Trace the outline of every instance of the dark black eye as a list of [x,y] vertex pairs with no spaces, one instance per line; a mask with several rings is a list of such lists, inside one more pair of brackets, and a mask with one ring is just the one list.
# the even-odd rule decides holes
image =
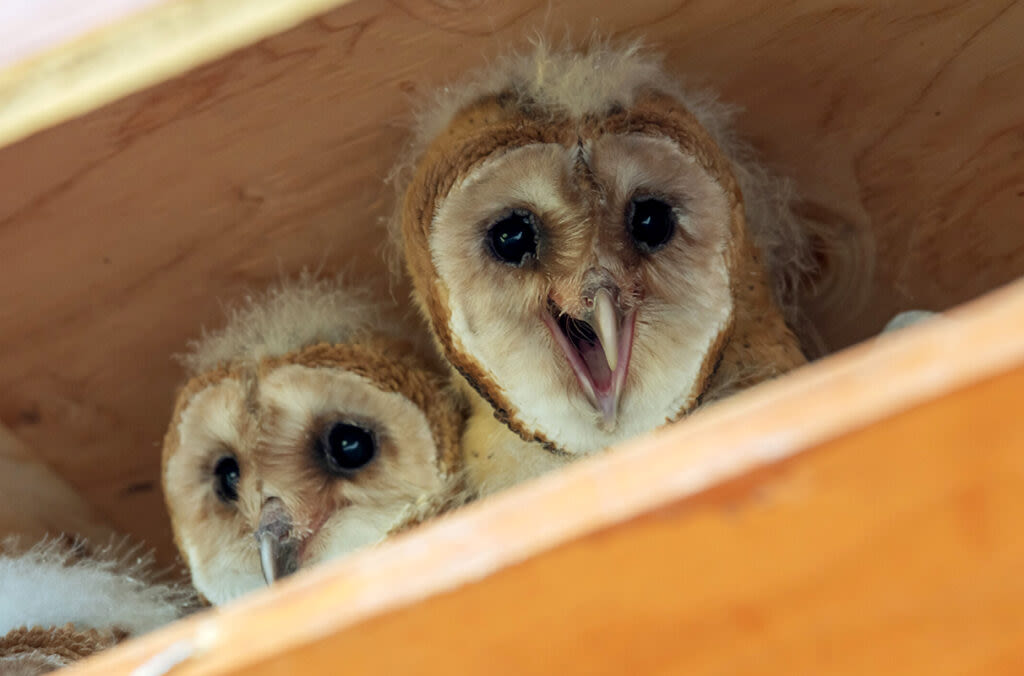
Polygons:
[[642,251],[653,252],[663,247],[670,240],[674,233],[676,224],[676,218],[672,207],[663,201],[652,198],[637,198],[632,201],[627,216],[627,226],[633,240]]
[[528,211],[522,210],[514,210],[505,215],[491,226],[487,233],[486,238],[492,254],[500,261],[513,266],[521,266],[528,257],[536,256],[537,243],[536,222],[536,217]]
[[327,426],[318,443],[318,450],[322,455],[330,472],[336,474],[348,474],[368,464],[374,457],[376,453],[376,442],[372,433],[366,429],[350,423],[337,422]]
[[227,455],[220,458],[217,462],[214,468],[215,482],[215,490],[219,498],[225,502],[235,502],[238,498],[238,485],[240,478],[240,469],[237,461],[234,456]]

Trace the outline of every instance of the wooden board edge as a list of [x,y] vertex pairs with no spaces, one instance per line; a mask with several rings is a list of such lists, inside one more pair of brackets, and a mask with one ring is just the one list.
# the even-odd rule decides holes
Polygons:
[[286,30],[322,13],[345,4],[350,0],[307,0],[284,2],[273,0],[172,0],[138,12],[112,24],[0,71],[0,147],[11,144],[34,133],[81,115],[127,95],[171,78],[259,40]]

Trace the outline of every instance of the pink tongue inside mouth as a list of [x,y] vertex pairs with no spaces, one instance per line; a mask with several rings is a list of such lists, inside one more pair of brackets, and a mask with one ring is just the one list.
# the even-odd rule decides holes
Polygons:
[[607,423],[612,424],[617,415],[618,401],[623,387],[631,356],[635,317],[635,311],[628,313],[622,323],[617,363],[617,368],[613,371],[609,366],[605,352],[596,331],[589,323],[574,319],[557,311],[555,306],[550,311],[542,314],[542,319],[565,356],[585,395],[595,409],[602,414]]
[[600,343],[583,341],[578,345],[578,352],[583,362],[589,372],[594,388],[601,393],[607,393],[612,388],[612,372],[609,368],[605,355]]

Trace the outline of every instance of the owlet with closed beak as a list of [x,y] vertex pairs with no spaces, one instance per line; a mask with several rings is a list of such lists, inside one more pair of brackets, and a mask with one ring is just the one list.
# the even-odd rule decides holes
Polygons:
[[391,320],[369,296],[335,281],[303,280],[269,290],[232,313],[227,327],[196,342],[185,359],[191,376],[179,393],[163,448],[163,484],[175,539],[198,591],[217,605],[291,572],[381,541],[392,533],[452,506],[462,499],[459,444],[464,411],[442,377],[415,355],[401,325]]

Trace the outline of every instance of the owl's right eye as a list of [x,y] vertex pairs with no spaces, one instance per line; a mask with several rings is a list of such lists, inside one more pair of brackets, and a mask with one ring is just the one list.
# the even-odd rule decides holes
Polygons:
[[238,501],[238,485],[240,478],[240,468],[235,457],[230,455],[220,457],[214,468],[215,484],[215,490],[219,498],[225,503]]
[[492,254],[501,262],[517,267],[521,266],[530,258],[536,256],[537,242],[536,216],[529,211],[518,209],[509,212],[491,225],[486,234],[486,239]]
[[335,422],[326,428],[317,443],[317,447],[330,473],[339,476],[348,476],[374,459],[377,449],[376,441],[373,432],[360,426],[345,422]]

